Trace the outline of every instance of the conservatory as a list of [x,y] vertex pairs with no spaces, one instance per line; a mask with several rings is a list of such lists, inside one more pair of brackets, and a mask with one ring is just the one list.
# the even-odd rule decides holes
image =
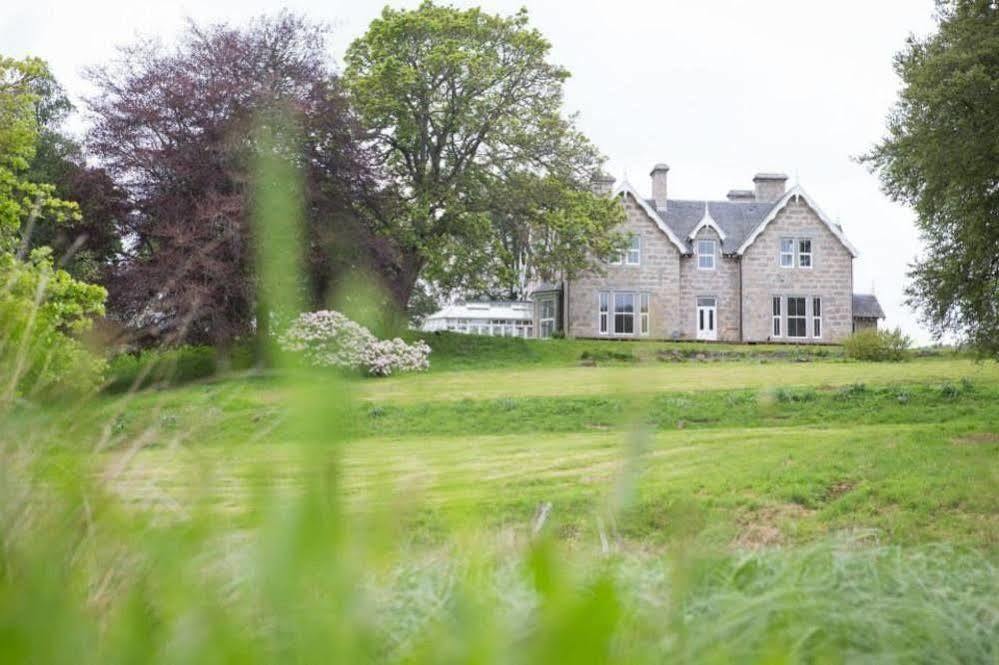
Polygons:
[[449,331],[462,333],[495,336],[528,338],[533,336],[533,303],[516,301],[512,302],[460,302],[450,305],[427,317],[421,327],[422,331]]

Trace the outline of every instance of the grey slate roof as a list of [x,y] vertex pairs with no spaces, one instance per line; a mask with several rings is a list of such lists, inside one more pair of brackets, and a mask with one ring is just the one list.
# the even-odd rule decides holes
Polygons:
[[[710,215],[726,235],[721,248],[724,253],[734,253],[778,202],[734,201],[708,201]],[[666,224],[685,242],[690,246],[688,235],[704,216],[705,201],[685,200],[668,200],[665,212],[661,210],[658,211]],[[655,210],[655,202],[649,198],[648,203]]]
[[869,294],[853,294],[852,303],[853,301],[853,314],[854,318],[885,318],[885,315],[876,296]]

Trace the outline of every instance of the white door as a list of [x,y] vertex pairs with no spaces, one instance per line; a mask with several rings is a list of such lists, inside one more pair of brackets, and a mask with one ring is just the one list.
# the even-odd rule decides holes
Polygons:
[[717,340],[717,325],[716,302],[715,298],[702,297],[697,299],[697,339],[702,340]]

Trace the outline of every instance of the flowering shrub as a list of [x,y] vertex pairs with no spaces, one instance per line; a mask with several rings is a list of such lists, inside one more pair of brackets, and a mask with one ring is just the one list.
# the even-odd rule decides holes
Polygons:
[[328,366],[362,370],[372,375],[385,376],[396,372],[421,371],[428,369],[430,348],[423,340],[410,345],[401,339],[379,340],[365,327],[351,320],[339,312],[328,310],[304,313],[297,317],[279,338],[279,343],[284,350],[302,353],[308,362],[314,366]]

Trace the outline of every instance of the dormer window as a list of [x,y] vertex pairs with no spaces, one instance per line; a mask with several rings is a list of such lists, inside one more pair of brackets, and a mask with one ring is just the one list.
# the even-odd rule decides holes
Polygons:
[[696,243],[696,250],[698,265],[698,269],[703,270],[715,270],[715,240],[698,240]]

